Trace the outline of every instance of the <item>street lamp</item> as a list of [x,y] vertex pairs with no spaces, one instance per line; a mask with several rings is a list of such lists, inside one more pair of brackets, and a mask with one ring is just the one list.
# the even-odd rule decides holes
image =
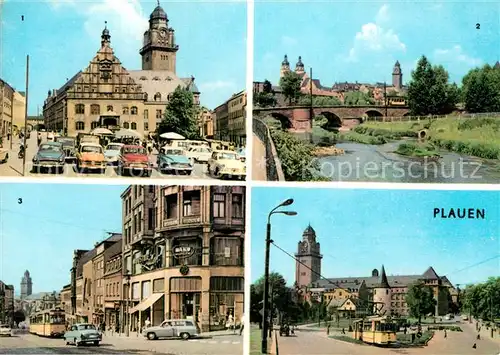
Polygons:
[[268,326],[267,319],[268,313],[269,281],[269,274],[270,244],[272,243],[271,236],[271,216],[274,214],[283,214],[288,216],[292,216],[297,215],[297,212],[291,211],[278,211],[279,208],[293,204],[294,200],[292,199],[287,199],[279,205],[272,209],[268,215],[267,223],[266,236],[265,264],[264,288],[263,305],[262,333],[262,339],[261,350],[262,354],[267,354],[267,348]]
[[124,276],[124,284],[126,285],[125,302],[125,313],[124,317],[125,323],[125,331],[127,338],[129,335],[129,308],[128,310],[129,305],[129,301],[130,283],[130,274],[127,272]]

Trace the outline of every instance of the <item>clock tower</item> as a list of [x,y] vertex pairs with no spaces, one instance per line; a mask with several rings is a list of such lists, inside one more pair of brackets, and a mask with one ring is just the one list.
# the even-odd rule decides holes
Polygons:
[[158,5],[150,15],[149,24],[149,28],[144,34],[143,46],[139,53],[142,57],[142,70],[161,70],[170,71],[176,74],[176,53],[179,48],[175,43],[175,39],[174,30],[168,26],[168,19],[167,15],[161,6],[158,0]]
[[309,225],[303,232],[302,240],[298,244],[298,251],[295,255],[296,259],[296,283],[298,287],[308,286],[320,279],[321,269],[321,262],[322,256],[320,253],[320,243],[316,242],[316,234],[313,228]]

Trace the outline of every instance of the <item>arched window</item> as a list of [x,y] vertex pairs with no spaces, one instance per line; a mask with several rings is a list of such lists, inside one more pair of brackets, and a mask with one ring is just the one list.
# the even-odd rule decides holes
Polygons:
[[125,106],[122,108],[122,113],[125,114],[129,114],[129,108]]
[[107,108],[107,112],[113,111],[113,106],[112,105],[108,105]]
[[84,104],[76,104],[75,107],[75,114],[84,114],[85,112],[85,108]]
[[100,113],[100,105],[96,104],[92,104],[91,107],[91,114],[94,115],[99,115]]
[[159,92],[155,94],[154,97],[154,101],[161,101],[161,95]]
[[138,113],[138,108],[136,106],[132,106],[131,109],[131,114],[133,115],[137,115]]
[[93,122],[91,122],[91,129],[94,129],[98,127],[99,122],[95,121]]
[[76,130],[84,130],[85,128],[85,123],[82,121],[77,121],[76,124]]
[[132,122],[131,125],[131,129],[133,130],[137,130],[137,124],[134,122]]
[[128,122],[124,122],[123,124],[123,128],[128,129],[129,129],[129,123]]

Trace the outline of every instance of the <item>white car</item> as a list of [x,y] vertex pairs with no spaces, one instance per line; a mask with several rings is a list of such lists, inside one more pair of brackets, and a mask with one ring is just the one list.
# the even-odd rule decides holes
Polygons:
[[9,325],[3,324],[1,325],[0,326],[0,336],[6,336],[11,337],[12,335],[12,330]]
[[187,156],[195,162],[206,163],[207,163],[210,158],[212,154],[212,150],[209,147],[201,145],[199,146],[193,146],[188,150],[187,155]]
[[211,157],[208,162],[208,170],[209,174],[219,178],[230,177],[236,178],[244,180],[246,176],[246,165],[241,161],[239,156],[236,152],[230,151],[220,151],[218,150],[213,152]]
[[104,153],[107,164],[115,165],[118,163],[120,151],[121,147],[125,144],[119,143],[109,143],[106,147]]

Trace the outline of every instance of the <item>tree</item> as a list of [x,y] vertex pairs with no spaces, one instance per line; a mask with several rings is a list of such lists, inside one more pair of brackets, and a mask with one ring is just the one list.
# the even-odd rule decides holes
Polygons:
[[360,105],[371,105],[375,103],[374,99],[367,94],[360,91],[352,91],[350,92],[346,92],[345,96],[344,97],[344,104],[347,105],[351,106]]
[[496,68],[486,65],[481,68],[475,68],[468,72],[464,77],[462,81],[462,98],[464,102],[466,110],[470,112],[500,112],[500,68]]
[[491,277],[484,283],[473,285],[468,285],[465,289],[462,296],[462,311],[469,313],[476,318],[491,320],[500,317],[500,277]]
[[289,100],[290,105],[298,100],[301,95],[300,89],[301,89],[302,78],[295,72],[290,71],[285,73],[283,77],[281,77],[280,82],[280,86],[281,86],[284,97]]
[[258,106],[263,107],[276,106],[277,102],[276,97],[275,99],[275,94],[272,88],[272,84],[267,80],[265,80],[263,84],[263,91],[259,92],[254,95],[254,104]]
[[412,79],[410,82],[408,90],[408,104],[413,115],[434,115],[451,113],[458,101],[458,90],[455,84],[448,84],[449,76],[444,67],[440,66],[433,67],[426,57],[422,56],[418,62],[416,68],[412,73]]
[[[337,97],[331,96],[313,96],[313,106],[317,107],[328,106],[338,106],[342,104],[342,102]],[[300,105],[309,106],[311,102],[311,95],[307,94],[309,95],[304,95],[299,98],[298,103]]]
[[26,317],[23,311],[18,310],[14,312],[14,321],[17,325],[18,324],[21,322],[25,321]]
[[436,305],[436,301],[434,298],[433,291],[430,287],[425,285],[422,283],[418,283],[410,286],[408,292],[406,296],[406,300],[409,310],[411,316],[418,318],[419,324],[421,323],[421,318],[429,313],[433,313]]
[[157,130],[158,135],[167,132],[174,132],[182,135],[188,139],[198,139],[199,137],[198,121],[200,109],[194,105],[194,98],[192,92],[178,86],[170,96],[168,104],[167,104],[164,116]]

